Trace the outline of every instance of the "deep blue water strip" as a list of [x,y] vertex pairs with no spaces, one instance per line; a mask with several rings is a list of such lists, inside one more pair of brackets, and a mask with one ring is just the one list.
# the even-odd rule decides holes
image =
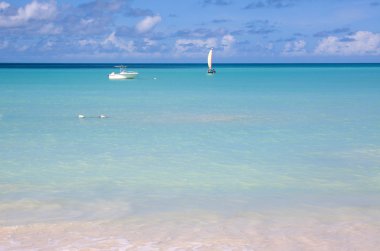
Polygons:
[[[265,64],[253,63],[217,63],[214,64],[215,68],[238,68],[242,67],[263,68],[271,68],[302,67],[319,68],[332,67],[330,68],[339,67],[380,67],[380,63],[307,63],[303,64],[299,63],[290,64],[280,63],[269,63]],[[0,63],[0,68],[19,68],[46,69],[53,68],[51,69],[63,68],[61,69],[70,68],[111,68],[116,65],[120,65],[120,63]],[[153,63],[155,64],[147,63],[122,63],[126,65],[131,68],[202,68],[207,67],[207,63]]]

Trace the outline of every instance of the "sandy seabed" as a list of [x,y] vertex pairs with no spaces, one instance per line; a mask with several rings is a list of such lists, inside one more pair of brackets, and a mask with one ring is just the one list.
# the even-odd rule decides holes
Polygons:
[[25,225],[1,226],[0,231],[0,250],[319,250],[349,250],[378,251],[380,246],[380,212],[376,209],[355,210],[345,208],[318,211],[282,212],[248,213],[225,216],[209,212],[194,212],[168,213],[131,217],[127,219],[114,220],[80,221],[45,223],[37,223]]

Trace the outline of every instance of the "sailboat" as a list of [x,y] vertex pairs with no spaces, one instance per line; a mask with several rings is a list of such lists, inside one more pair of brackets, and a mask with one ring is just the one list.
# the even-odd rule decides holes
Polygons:
[[213,48],[211,48],[208,54],[208,74],[214,74],[216,73],[215,69],[212,68],[212,60],[213,52]]

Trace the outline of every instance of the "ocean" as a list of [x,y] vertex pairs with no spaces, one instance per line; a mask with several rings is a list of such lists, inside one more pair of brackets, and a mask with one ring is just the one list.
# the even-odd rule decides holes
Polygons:
[[[140,72],[134,80],[108,80],[108,74],[116,70],[109,64],[0,64],[0,250],[367,250],[377,250],[380,245],[380,100],[380,64],[215,64],[216,75],[208,75],[206,64],[127,64],[131,69]],[[102,113],[108,118],[98,118]],[[77,118],[82,113],[86,118]]]

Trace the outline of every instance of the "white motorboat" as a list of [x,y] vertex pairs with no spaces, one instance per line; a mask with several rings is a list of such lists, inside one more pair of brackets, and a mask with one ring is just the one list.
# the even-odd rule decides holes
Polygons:
[[212,68],[212,60],[213,52],[213,48],[211,48],[208,54],[208,74],[214,74],[216,73],[215,69]]
[[134,79],[138,74],[137,72],[131,71],[126,71],[126,66],[120,65],[119,66],[115,66],[115,67],[120,69],[119,73],[112,72],[112,73],[108,75],[110,77],[108,78],[114,80],[127,79]]

